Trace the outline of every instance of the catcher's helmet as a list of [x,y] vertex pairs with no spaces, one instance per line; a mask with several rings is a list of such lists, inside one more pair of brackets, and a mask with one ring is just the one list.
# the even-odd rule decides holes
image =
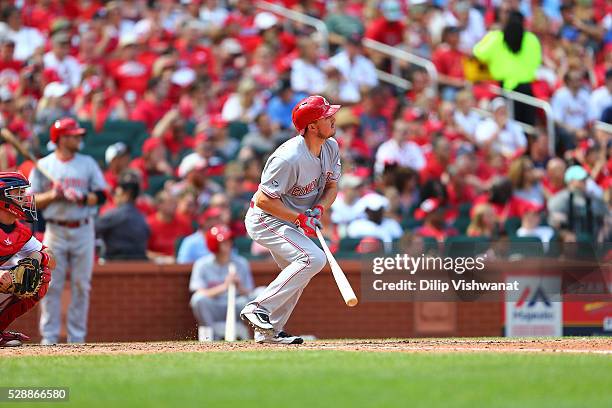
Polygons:
[[231,230],[225,225],[220,224],[212,227],[206,233],[206,241],[208,249],[213,253],[218,253],[219,249],[219,244],[224,241],[229,240],[233,238]]
[[28,179],[20,173],[12,172],[0,172],[0,209],[4,210],[28,222],[32,222],[37,220],[37,215],[34,197],[26,191],[30,186]]
[[341,105],[331,105],[323,96],[315,95],[314,96],[310,96],[302,100],[293,108],[292,115],[292,121],[299,134],[303,135],[308,125],[309,124],[323,118],[331,116],[337,112],[340,109]]
[[57,144],[61,136],[70,135],[84,135],[86,131],[85,129],[80,127],[76,120],[72,118],[67,117],[61,119],[55,120],[50,129],[50,139],[53,143]]

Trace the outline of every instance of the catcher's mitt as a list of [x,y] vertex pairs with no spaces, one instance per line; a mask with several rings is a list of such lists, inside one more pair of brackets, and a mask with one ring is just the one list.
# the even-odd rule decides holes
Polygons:
[[27,298],[35,296],[38,292],[43,282],[43,272],[39,262],[37,259],[29,258],[23,258],[12,268],[6,271],[10,276],[12,283],[6,292],[11,293],[20,298]]

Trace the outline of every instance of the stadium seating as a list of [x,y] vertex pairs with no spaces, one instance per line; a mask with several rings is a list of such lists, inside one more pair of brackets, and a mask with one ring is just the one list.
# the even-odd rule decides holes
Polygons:
[[544,257],[544,250],[543,245],[540,239],[536,237],[520,237],[513,234],[510,238],[510,248],[509,255],[513,257]]
[[445,256],[456,257],[474,256],[474,254],[479,254],[484,252],[489,248],[490,244],[489,239],[482,237],[470,237],[463,235],[448,237],[445,241],[444,250]]
[[[112,144],[119,142],[125,143],[128,147],[132,157],[139,157],[142,153],[142,145],[148,136],[144,124],[140,122],[130,121],[109,121],[105,122],[103,129],[99,132],[94,131],[92,123],[87,121],[83,121],[79,124],[87,130],[84,140],[83,154],[91,155],[101,166],[105,167],[104,158],[106,148]],[[46,155],[50,152],[48,144],[50,140],[48,131],[38,133],[38,139],[42,156]]]

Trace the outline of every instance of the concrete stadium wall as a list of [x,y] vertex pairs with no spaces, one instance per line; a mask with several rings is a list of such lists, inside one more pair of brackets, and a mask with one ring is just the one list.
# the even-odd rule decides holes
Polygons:
[[[293,333],[311,334],[319,338],[373,338],[435,336],[498,336],[502,334],[502,305],[498,303],[447,303],[365,302],[352,309],[344,305],[328,266],[308,284],[286,330]],[[197,327],[188,304],[189,297],[188,284],[191,267],[187,265],[159,265],[141,262],[117,262],[104,265],[96,265],[93,276],[88,338],[89,342],[183,340],[196,338]],[[10,328],[30,335],[34,341],[39,341],[38,321],[39,311],[37,307],[14,323]],[[272,261],[253,261],[252,267],[256,285],[265,285],[275,278],[279,269]],[[342,265],[359,298],[360,278],[360,264],[356,261],[345,261]],[[62,301],[64,316],[69,306],[69,287],[67,284]],[[65,338],[64,327],[61,338]]]

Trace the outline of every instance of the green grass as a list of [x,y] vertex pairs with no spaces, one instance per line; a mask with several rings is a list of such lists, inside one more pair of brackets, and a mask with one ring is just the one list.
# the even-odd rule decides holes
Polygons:
[[[377,407],[471,407],[612,407],[612,357],[603,355],[565,354],[483,354],[471,353],[427,354],[292,350],[274,351],[185,353],[139,355],[18,357],[0,359],[0,386],[70,386],[70,405],[87,408],[128,406],[133,407],[260,407],[290,408],[303,407]],[[63,407],[66,403],[28,404],[37,407]],[[25,407],[25,402],[14,406]]]

